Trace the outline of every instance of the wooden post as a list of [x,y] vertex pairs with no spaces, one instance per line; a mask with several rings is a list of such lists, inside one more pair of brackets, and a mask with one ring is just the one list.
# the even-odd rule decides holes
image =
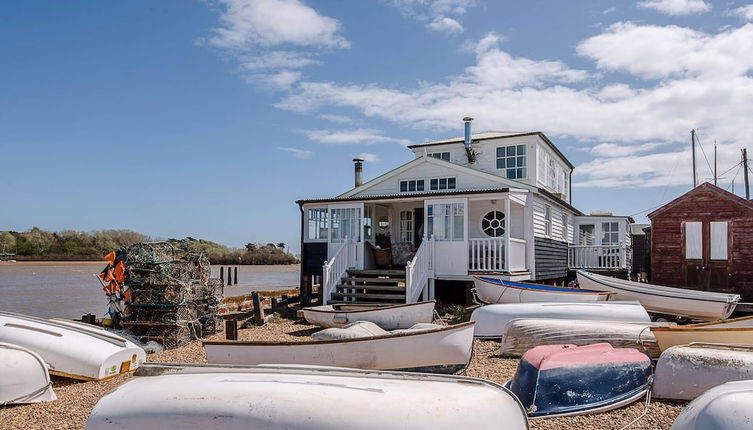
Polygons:
[[278,299],[276,298],[272,298],[270,299],[271,305],[271,311],[274,312],[272,313],[277,312],[278,304]]
[[222,266],[220,266],[220,274],[219,272],[220,278],[222,285],[224,285],[224,267]]
[[231,267],[228,266],[227,269],[227,286],[231,286],[232,284],[232,276]]
[[746,200],[750,200],[749,185],[748,171],[747,152],[746,148],[743,148],[742,151],[744,176],[745,186],[745,196]]
[[238,269],[237,265],[234,269],[234,284],[237,285],[238,283]]
[[695,140],[696,132],[693,128],[691,131],[692,159],[692,163],[693,179],[693,185],[694,189],[697,185],[697,182],[695,152]]
[[238,340],[238,333],[237,320],[231,319],[227,319],[229,320],[225,320],[225,332],[226,340]]
[[312,282],[312,278],[310,275],[304,277],[304,282],[300,299],[301,301],[301,307],[307,307],[311,305]]
[[257,325],[264,325],[264,313],[262,300],[259,296],[258,292],[252,292],[252,298],[254,310],[254,320]]

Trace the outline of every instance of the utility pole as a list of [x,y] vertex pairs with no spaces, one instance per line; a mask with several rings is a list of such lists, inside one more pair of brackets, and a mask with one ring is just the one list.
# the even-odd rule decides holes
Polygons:
[[695,137],[696,133],[695,129],[692,129],[691,132],[692,153],[693,181],[693,187],[695,188],[697,185],[696,164],[695,145]]
[[717,186],[717,146],[715,141],[714,150],[714,185]]
[[750,200],[749,189],[748,167],[747,152],[746,148],[742,148],[743,167],[744,171],[745,191],[745,196],[746,200]]

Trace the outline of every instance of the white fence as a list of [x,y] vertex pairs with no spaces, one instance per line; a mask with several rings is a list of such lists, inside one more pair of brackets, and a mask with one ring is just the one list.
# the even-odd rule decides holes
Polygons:
[[322,288],[323,296],[323,303],[326,304],[331,300],[331,296],[339,282],[349,268],[355,267],[357,255],[356,243],[352,240],[347,238],[340,248],[330,260],[325,262],[323,266]]
[[575,269],[627,269],[629,264],[625,245],[571,245],[569,248],[569,267]]
[[[424,239],[417,250],[413,259],[408,262],[405,269],[406,271],[406,303],[416,303],[422,291],[428,290],[428,281],[433,265],[433,249],[434,241],[431,237],[430,239]],[[424,300],[428,297],[424,294]]]
[[[469,271],[506,271],[504,256],[504,238],[470,238],[468,242]],[[524,245],[525,248],[525,241],[523,241]]]

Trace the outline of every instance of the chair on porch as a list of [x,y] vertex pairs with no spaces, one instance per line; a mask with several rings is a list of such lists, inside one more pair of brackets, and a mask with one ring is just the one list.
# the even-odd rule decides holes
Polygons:
[[415,255],[413,244],[411,242],[398,242],[392,244],[392,265],[405,266]]

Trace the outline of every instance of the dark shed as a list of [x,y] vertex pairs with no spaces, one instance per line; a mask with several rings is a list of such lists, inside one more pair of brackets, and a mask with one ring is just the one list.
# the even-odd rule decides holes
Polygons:
[[709,183],[704,183],[649,214],[651,222],[650,256],[651,260],[651,282],[655,284],[740,294],[743,301],[753,301],[753,203]]

